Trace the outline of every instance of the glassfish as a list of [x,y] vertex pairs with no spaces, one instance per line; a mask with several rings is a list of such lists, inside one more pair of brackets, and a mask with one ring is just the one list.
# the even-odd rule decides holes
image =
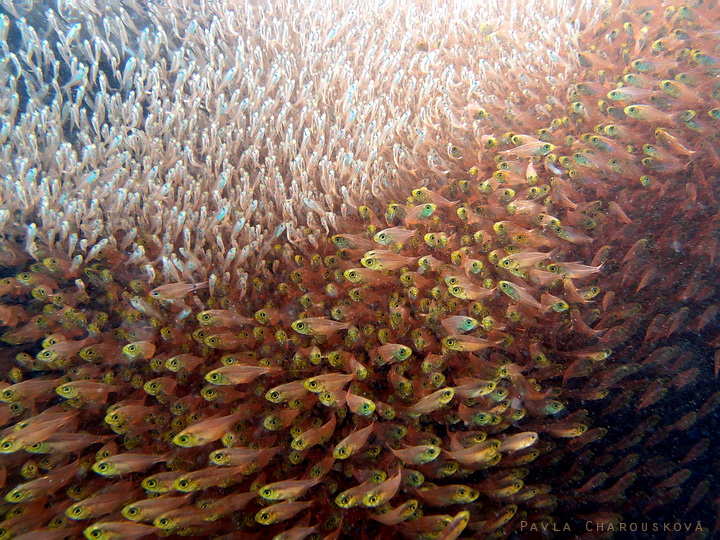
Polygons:
[[301,497],[314,486],[321,482],[322,477],[298,480],[293,479],[267,484],[259,489],[258,493],[263,499],[272,501],[292,499],[293,500]]
[[346,459],[362,448],[366,443],[374,428],[374,422],[365,428],[354,431],[338,443],[333,450],[333,457],[336,459]]
[[178,299],[187,294],[194,291],[206,288],[208,288],[208,281],[201,282],[189,284],[183,282],[177,283],[172,283],[160,286],[155,288],[148,293],[150,297],[156,300],[165,301]]
[[83,532],[87,540],[132,540],[141,538],[150,535],[154,535],[158,532],[156,527],[125,521],[112,522],[108,521],[104,521],[87,527]]
[[13,504],[28,502],[43,496],[50,495],[54,493],[71,482],[79,470],[79,460],[63,467],[50,471],[47,475],[23,484],[18,485],[5,495],[5,501]]
[[132,490],[133,482],[121,482],[105,488],[91,496],[73,504],[65,510],[65,515],[71,519],[76,520],[84,520],[98,517],[109,514],[122,507],[127,500],[137,495],[137,491]]
[[245,317],[229,310],[219,309],[212,310],[206,310],[201,312],[196,316],[201,325],[206,326],[221,326],[232,327],[256,324],[256,320]]
[[307,318],[297,320],[291,324],[292,328],[300,334],[307,335],[317,335],[328,336],[340,330],[346,330],[351,327],[349,324],[337,322],[330,319],[320,317],[318,318]]
[[242,411],[224,416],[218,416],[208,419],[199,421],[184,429],[173,438],[173,443],[179,446],[187,448],[204,445],[219,439],[243,416]]
[[263,525],[269,525],[283,521],[291,518],[300,512],[312,506],[314,502],[283,502],[269,506],[259,511],[255,517],[255,521]]
[[373,508],[381,505],[387,503],[390,499],[396,495],[400,487],[402,478],[402,473],[400,468],[395,475],[376,485],[376,487],[365,493],[362,499],[363,506]]
[[171,510],[181,507],[190,500],[191,495],[176,497],[157,497],[133,502],[124,506],[121,512],[125,518],[135,522],[142,521],[147,521],[151,522],[160,515]]
[[280,368],[261,366],[256,366],[236,364],[235,365],[225,366],[208,372],[205,376],[205,380],[215,385],[228,385],[243,384],[251,382],[262,375],[278,373],[282,371]]
[[143,471],[157,463],[167,461],[168,457],[149,454],[135,453],[124,453],[122,454],[114,455],[98,461],[92,466],[92,470],[98,474],[106,477],[123,475],[133,472]]
[[399,524],[411,518],[418,509],[419,503],[416,499],[409,499],[394,509],[387,510],[382,513],[369,515],[371,518],[385,525],[391,526]]

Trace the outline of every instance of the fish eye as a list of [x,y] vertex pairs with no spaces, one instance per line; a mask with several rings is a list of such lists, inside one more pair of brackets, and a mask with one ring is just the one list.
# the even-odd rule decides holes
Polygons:
[[201,320],[205,322],[207,322],[211,320],[211,316],[208,314],[202,314],[201,316]]
[[366,264],[370,266],[374,265],[376,261],[374,259],[370,258],[366,258],[365,260]]
[[102,463],[97,466],[98,470],[103,471],[107,470],[108,469],[108,465],[104,463]]
[[82,508],[78,507],[77,507],[72,510],[72,514],[76,516],[78,516],[82,514],[83,512]]
[[635,113],[637,110],[637,108],[633,106],[629,106],[631,107],[628,107],[628,111],[632,113]]
[[130,515],[134,516],[135,515],[138,513],[138,509],[135,507],[131,507],[127,510],[127,514]]
[[337,449],[337,453],[341,455],[345,455],[347,451],[346,451],[345,447],[341,447]]
[[154,479],[149,479],[147,480],[146,481],[146,486],[153,488],[157,486],[157,481]]
[[379,239],[383,241],[385,241],[387,239],[387,235],[384,233],[379,233],[378,236]]

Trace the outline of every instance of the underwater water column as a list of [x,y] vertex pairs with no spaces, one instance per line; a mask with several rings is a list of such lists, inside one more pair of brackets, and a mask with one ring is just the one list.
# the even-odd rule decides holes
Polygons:
[[342,9],[330,3],[244,6],[224,3],[22,5],[5,2],[2,17],[2,209],[1,400],[4,511],[0,534],[36,537],[138,538],[156,535],[338,538],[353,535],[377,538],[531,537],[547,533],[612,537],[621,522],[644,519],[694,525],[679,532],[707,538],[716,525],[712,512],[712,424],[718,402],[715,273],[718,147],[717,18],[715,4],[528,6],[512,17],[493,3],[482,14],[461,3]]

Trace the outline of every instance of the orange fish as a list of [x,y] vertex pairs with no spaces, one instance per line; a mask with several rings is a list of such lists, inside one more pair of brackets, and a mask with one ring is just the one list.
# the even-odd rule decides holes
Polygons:
[[172,283],[160,286],[155,288],[149,292],[149,296],[156,300],[165,301],[176,300],[189,293],[201,289],[208,288],[208,281],[204,281],[202,282],[194,283],[190,284],[182,282],[178,283]]

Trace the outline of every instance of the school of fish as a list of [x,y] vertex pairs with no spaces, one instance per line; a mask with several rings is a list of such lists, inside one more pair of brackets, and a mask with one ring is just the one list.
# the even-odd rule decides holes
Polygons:
[[[404,19],[388,14],[388,26],[408,24],[402,73],[378,60],[375,77],[393,87],[395,123],[375,121],[390,108],[374,99],[371,69],[349,98],[316,62],[352,71],[351,59],[386,43],[380,27],[369,41],[352,32],[352,22],[384,11],[334,13],[339,22],[325,33],[305,29],[313,63],[288,91],[279,65],[241,71],[268,50],[288,48],[288,24],[246,5],[220,21],[225,4],[172,2],[166,14],[129,2],[111,15],[93,2],[59,2],[46,13],[50,29],[42,29],[29,10],[9,1],[0,2],[0,83],[14,91],[0,98],[3,175],[0,193],[0,538],[107,540],[175,535],[202,538],[424,539],[548,537],[568,523],[578,538],[612,538],[623,521],[669,517],[694,523],[682,538],[710,538],[720,531],[719,469],[711,437],[720,412],[717,268],[720,252],[716,229],[720,192],[720,9],[717,1],[613,2],[596,6],[553,2],[567,28],[528,12],[485,19],[466,11],[448,27],[428,23],[414,5]],[[478,43],[480,66],[469,66],[464,42]],[[248,127],[234,131],[227,117],[239,107]],[[255,39],[238,30],[246,20],[264,24]],[[221,37],[228,39],[211,61],[204,49]],[[333,115],[319,115],[324,103],[335,103]],[[248,90],[248,76],[265,81]]]

